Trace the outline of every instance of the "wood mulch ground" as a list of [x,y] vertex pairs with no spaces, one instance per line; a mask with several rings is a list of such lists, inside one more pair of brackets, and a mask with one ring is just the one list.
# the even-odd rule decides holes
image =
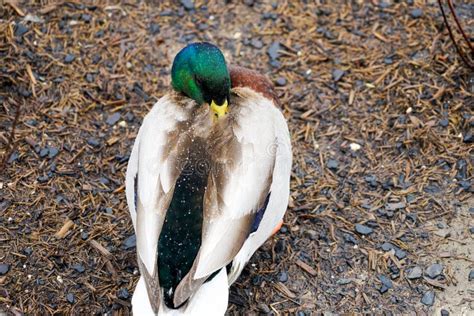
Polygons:
[[[129,314],[131,295],[138,278],[133,231],[125,201],[124,176],[130,151],[144,114],[169,89],[171,61],[178,50],[191,41],[210,41],[222,48],[228,61],[263,72],[276,84],[292,134],[294,153],[291,202],[282,230],[257,252],[231,291],[229,314],[260,313],[310,315],[317,312],[395,314],[418,312],[425,315],[443,308],[452,313],[474,310],[472,286],[467,280],[474,263],[472,244],[474,214],[473,185],[474,76],[459,58],[449,38],[436,1],[208,1],[184,1],[169,3],[144,1],[10,1],[0,5],[0,160],[0,313],[37,315],[56,314]],[[474,35],[474,5],[468,1],[455,1],[457,13],[467,32]]]

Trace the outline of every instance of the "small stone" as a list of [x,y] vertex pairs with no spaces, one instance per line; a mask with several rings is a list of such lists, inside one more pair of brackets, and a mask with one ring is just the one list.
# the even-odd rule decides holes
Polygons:
[[279,86],[285,86],[287,82],[285,78],[283,77],[278,77],[276,80],[276,84]]
[[432,291],[428,291],[426,292],[425,292],[421,300],[421,304],[422,303],[427,306],[432,306],[434,304],[435,298],[435,293]]
[[72,54],[67,54],[64,59],[64,62],[68,64],[73,62],[75,60],[75,56]]
[[48,154],[49,153],[49,149],[48,148],[45,148],[41,149],[41,150],[39,154],[41,158],[45,158]]
[[50,158],[54,158],[59,152],[58,148],[54,147],[49,147],[49,152],[48,157]]
[[471,234],[474,234],[474,226],[472,228],[471,226],[469,230]]
[[81,264],[74,264],[72,267],[73,269],[79,273],[83,273],[85,271],[85,267]]
[[14,151],[10,156],[8,160],[6,161],[10,164],[18,160],[19,156],[18,152],[16,151]]
[[81,235],[81,239],[83,240],[87,240],[89,236],[90,235],[86,232],[82,232]]
[[334,159],[329,159],[326,164],[327,168],[331,169],[332,170],[336,170],[338,169],[339,165],[338,161]]
[[353,235],[348,233],[346,233],[342,236],[344,236],[344,240],[347,242],[349,242],[355,245],[357,245],[357,241]]
[[355,227],[356,232],[357,232],[362,235],[368,235],[372,233],[373,233],[373,229],[365,225],[361,224],[356,224]]
[[95,79],[93,74],[89,73],[87,73],[85,77],[86,81],[89,83],[90,83],[94,82],[94,78]]
[[122,248],[126,250],[131,249],[136,247],[136,235],[134,234],[125,239],[122,245]]
[[474,143],[474,133],[471,131],[469,131],[465,134],[464,134],[463,138],[463,142],[466,143]]
[[432,279],[436,278],[437,276],[441,275],[441,274],[443,270],[443,266],[440,264],[436,263],[431,265],[425,270],[425,274]]
[[66,296],[66,300],[71,304],[73,304],[75,302],[75,298],[73,293],[68,293]]
[[261,40],[254,38],[253,38],[250,43],[253,47],[259,49],[263,47],[263,44]]
[[113,125],[119,121],[121,117],[120,113],[118,112],[116,112],[111,115],[109,115],[106,121],[107,124],[109,125]]
[[254,0],[244,0],[244,4],[251,7],[252,6],[254,5]]
[[271,310],[268,306],[267,304],[261,303],[258,305],[258,309],[262,312],[266,314],[270,313],[271,311]]
[[386,210],[393,211],[405,208],[406,206],[407,205],[403,202],[399,202],[397,203],[387,203],[385,206]]
[[406,252],[398,248],[395,251],[395,256],[400,260],[404,259],[405,257],[406,259],[407,254]]
[[94,147],[99,147],[100,145],[100,143],[98,139],[92,137],[88,139],[87,142],[90,145]]
[[355,152],[356,151],[360,150],[361,149],[361,145],[356,143],[351,143],[349,146],[351,150]]
[[449,120],[446,118],[444,118],[439,121],[439,125],[442,127],[447,127],[449,124]]
[[410,13],[411,17],[416,18],[420,18],[423,14],[423,10],[419,8],[415,8],[417,9],[413,9]]
[[268,49],[267,54],[268,52],[269,57],[273,60],[275,60],[279,58],[280,54],[279,52],[280,48],[280,43],[277,41],[276,41],[272,43]]
[[0,276],[3,275],[4,275],[9,272],[10,268],[10,265],[8,264],[0,264]]
[[284,252],[286,247],[285,242],[284,240],[280,239],[279,239],[276,243],[274,247],[275,252],[280,253]]
[[335,69],[332,73],[333,80],[336,82],[337,82],[345,75],[345,71],[344,71],[340,69]]
[[41,183],[46,183],[49,179],[50,178],[46,175],[41,175],[43,176],[38,176],[37,179],[38,182]]
[[387,277],[384,275],[379,275],[379,277],[378,277],[381,282],[383,286],[385,286],[390,289],[391,288],[393,287],[392,281]]
[[280,282],[287,282],[288,280],[288,274],[284,271],[282,271],[279,275],[278,279],[279,279]]
[[448,311],[445,309],[441,309],[440,313],[441,311],[441,316],[449,316],[449,311]]
[[470,282],[474,280],[474,269],[471,269],[471,270],[468,276],[468,281]]
[[193,10],[195,8],[194,4],[192,0],[180,0],[180,2],[185,9],[189,11],[189,10]]
[[87,23],[91,22],[92,18],[93,17],[89,14],[82,14],[81,16],[81,20],[82,20]]
[[379,288],[379,292],[382,294],[386,293],[389,289],[389,288],[384,285],[383,285]]
[[389,250],[396,248],[390,243],[386,242],[381,245],[381,249],[384,251],[391,251]]
[[19,23],[15,25],[14,35],[17,37],[21,37],[30,30],[29,29],[25,24]]
[[160,31],[160,25],[154,22],[150,24],[149,30],[152,35],[155,35],[159,33]]
[[129,293],[127,289],[126,288],[122,288],[118,290],[117,295],[118,298],[121,299],[125,300],[129,298]]
[[351,279],[343,278],[340,279],[335,282],[339,285],[345,285],[351,283],[352,281]]

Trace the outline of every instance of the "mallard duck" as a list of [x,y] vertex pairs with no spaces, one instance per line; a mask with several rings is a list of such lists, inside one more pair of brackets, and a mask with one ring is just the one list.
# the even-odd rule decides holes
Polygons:
[[171,71],[172,89],[157,102],[146,116],[136,138],[128,164],[126,179],[126,196],[137,240],[137,259],[141,276],[133,294],[132,307],[134,315],[224,315],[228,304],[228,288],[238,277],[251,256],[281,225],[288,203],[292,156],[289,132],[285,119],[279,109],[277,97],[268,79],[254,71],[240,67],[227,67],[223,53],[215,46],[208,43],[193,43],[182,49],[175,57]]

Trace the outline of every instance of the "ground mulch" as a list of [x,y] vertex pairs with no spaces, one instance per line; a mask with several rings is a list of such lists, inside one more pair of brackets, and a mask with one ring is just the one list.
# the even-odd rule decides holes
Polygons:
[[[291,203],[282,229],[258,251],[231,290],[229,314],[284,314],[311,315],[317,312],[395,314],[417,312],[423,314],[433,312],[438,293],[457,282],[447,264],[439,274],[435,263],[443,264],[435,246],[452,237],[433,233],[463,216],[464,220],[454,228],[467,235],[463,243],[472,242],[473,198],[474,74],[463,64],[447,34],[437,2],[433,1],[201,1],[160,2],[46,1],[5,1],[0,8],[0,285],[0,313],[37,315],[54,314],[130,314],[130,301],[138,276],[133,231],[125,200],[124,177],[131,148],[144,116],[170,86],[170,66],[177,51],[191,41],[213,41],[223,50],[228,61],[265,73],[276,85],[291,132],[294,151]],[[456,11],[468,34],[474,34],[474,5],[468,1],[456,1]],[[473,254],[458,254],[473,267]],[[421,268],[423,276],[414,275],[413,267]],[[474,308],[468,298],[464,306]]]

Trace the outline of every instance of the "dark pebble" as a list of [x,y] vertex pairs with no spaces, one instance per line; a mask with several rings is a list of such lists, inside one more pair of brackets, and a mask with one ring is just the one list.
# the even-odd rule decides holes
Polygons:
[[64,59],[64,62],[67,63],[71,63],[75,60],[75,56],[72,54],[67,54]]
[[43,176],[38,176],[37,179],[38,182],[41,183],[46,183],[49,179],[50,178],[46,175],[41,175]]
[[298,311],[297,314],[297,316],[306,316],[305,312],[303,311]]
[[95,79],[93,74],[89,73],[87,73],[85,77],[85,78],[88,83],[92,83],[94,80]]
[[435,293],[432,291],[428,291],[426,292],[425,292],[421,300],[421,303],[425,304],[423,305],[432,306],[434,304],[435,298]]
[[127,289],[126,288],[122,288],[118,290],[117,295],[118,298],[121,299],[125,300],[129,298],[129,293]]
[[[95,37],[98,38],[100,38],[104,36],[105,35],[105,31],[103,30],[99,30],[95,33]],[[96,56],[94,56],[92,60],[95,65],[98,61]]]
[[468,281],[470,282],[474,280],[474,269],[471,269],[471,270],[468,276]]
[[76,301],[75,300],[74,294],[70,293],[69,292],[66,296],[66,301],[67,299],[68,303],[72,304]]
[[474,143],[474,133],[470,131],[466,133],[463,138],[463,142],[466,143]]
[[59,151],[58,148],[54,147],[49,147],[49,151],[48,156],[49,158],[53,158],[58,155]]
[[327,168],[331,169],[332,170],[336,170],[338,169],[339,165],[338,161],[334,159],[329,159],[326,164]]
[[336,284],[341,285],[345,285],[350,283],[353,281],[351,280],[352,279],[342,278],[338,280],[337,279]]
[[439,125],[442,127],[447,127],[449,124],[449,120],[446,118],[444,118],[439,121]]
[[9,272],[10,269],[10,265],[8,264],[0,264],[0,275],[4,275]]
[[335,69],[332,73],[333,80],[336,82],[337,82],[345,75],[345,71],[344,71],[340,69]]
[[381,249],[384,251],[391,251],[389,250],[396,248],[390,243],[386,242],[381,245]]
[[119,121],[121,117],[120,113],[116,112],[111,115],[109,115],[106,121],[107,124],[109,125],[113,125]]
[[400,260],[404,259],[405,257],[406,259],[407,254],[406,252],[402,250],[397,248],[395,251],[395,256]]
[[12,153],[9,158],[7,162],[10,164],[18,160],[19,156],[18,151],[17,153],[16,151]]
[[160,28],[159,24],[155,23],[151,23],[149,29],[150,33],[153,35],[155,35],[159,33],[160,32]]
[[419,8],[415,8],[417,9],[413,9],[410,13],[411,17],[414,18],[420,18],[423,14],[423,10]]
[[349,242],[355,245],[356,243],[357,245],[357,241],[356,239],[352,234],[346,233],[342,236],[344,236],[344,240],[347,242]]
[[22,37],[27,31],[28,33],[29,28],[23,24],[21,23],[19,23],[15,25],[14,35],[17,37]]
[[283,271],[279,274],[279,278],[278,276],[280,282],[287,282],[288,280],[288,274],[284,271]]
[[474,226],[472,228],[471,226],[469,230],[471,234],[474,234]]
[[275,252],[280,253],[284,252],[286,247],[285,242],[285,241],[281,239],[277,241],[274,247]]
[[122,245],[122,248],[126,250],[131,249],[136,247],[136,235],[134,234],[125,239]]
[[393,64],[393,58],[389,57],[385,57],[384,59],[384,63],[387,65],[389,65]]
[[425,270],[425,274],[432,279],[436,278],[437,276],[441,275],[441,274],[443,270],[443,266],[440,264],[436,263],[431,265]]
[[261,40],[257,39],[256,40],[255,38],[251,40],[250,44],[255,48],[259,49],[263,47],[263,44]]
[[81,239],[83,240],[87,240],[89,236],[90,235],[86,232],[82,232],[81,235]]
[[379,292],[382,294],[386,293],[389,289],[389,288],[384,285],[383,285],[379,288]]
[[393,287],[392,281],[387,277],[384,275],[379,275],[378,277],[381,282],[383,286],[385,286],[390,289],[391,288]]
[[89,14],[82,14],[81,16],[81,20],[82,20],[87,23],[91,22],[92,18],[93,17]]
[[41,149],[41,150],[39,154],[41,158],[45,158],[48,154],[49,153],[49,149],[48,148],[45,148]]
[[276,84],[279,86],[285,86],[287,82],[285,78],[283,77],[278,77],[276,80]]
[[361,224],[356,224],[355,227],[356,232],[357,232],[362,235],[368,235],[372,233],[373,233],[373,229],[365,225]]
[[441,311],[441,316],[449,316],[449,311],[445,310],[446,309],[441,309],[440,313]]
[[100,145],[100,143],[98,139],[92,137],[88,139],[87,142],[90,145],[94,147],[99,147]]
[[39,277],[36,281],[36,284],[40,285],[44,285],[45,283],[45,281],[40,278]]
[[254,4],[254,0],[244,0],[244,4],[248,6],[253,6]]
[[192,0],[180,0],[181,5],[187,10],[193,10],[195,8],[194,4]]
[[85,267],[81,264],[75,264],[71,266],[73,267],[72,268],[76,271],[80,273],[83,273],[85,271]]
[[24,254],[29,256],[30,255],[33,253],[33,249],[30,247],[25,247],[27,248],[23,249],[23,252]]
[[258,305],[258,309],[262,312],[266,314],[270,313],[271,311],[271,310],[268,306],[267,304],[261,303]]
[[279,52],[280,48],[280,44],[277,40],[270,45],[270,46],[267,51],[268,54],[271,59],[274,60],[278,59],[280,55]]

